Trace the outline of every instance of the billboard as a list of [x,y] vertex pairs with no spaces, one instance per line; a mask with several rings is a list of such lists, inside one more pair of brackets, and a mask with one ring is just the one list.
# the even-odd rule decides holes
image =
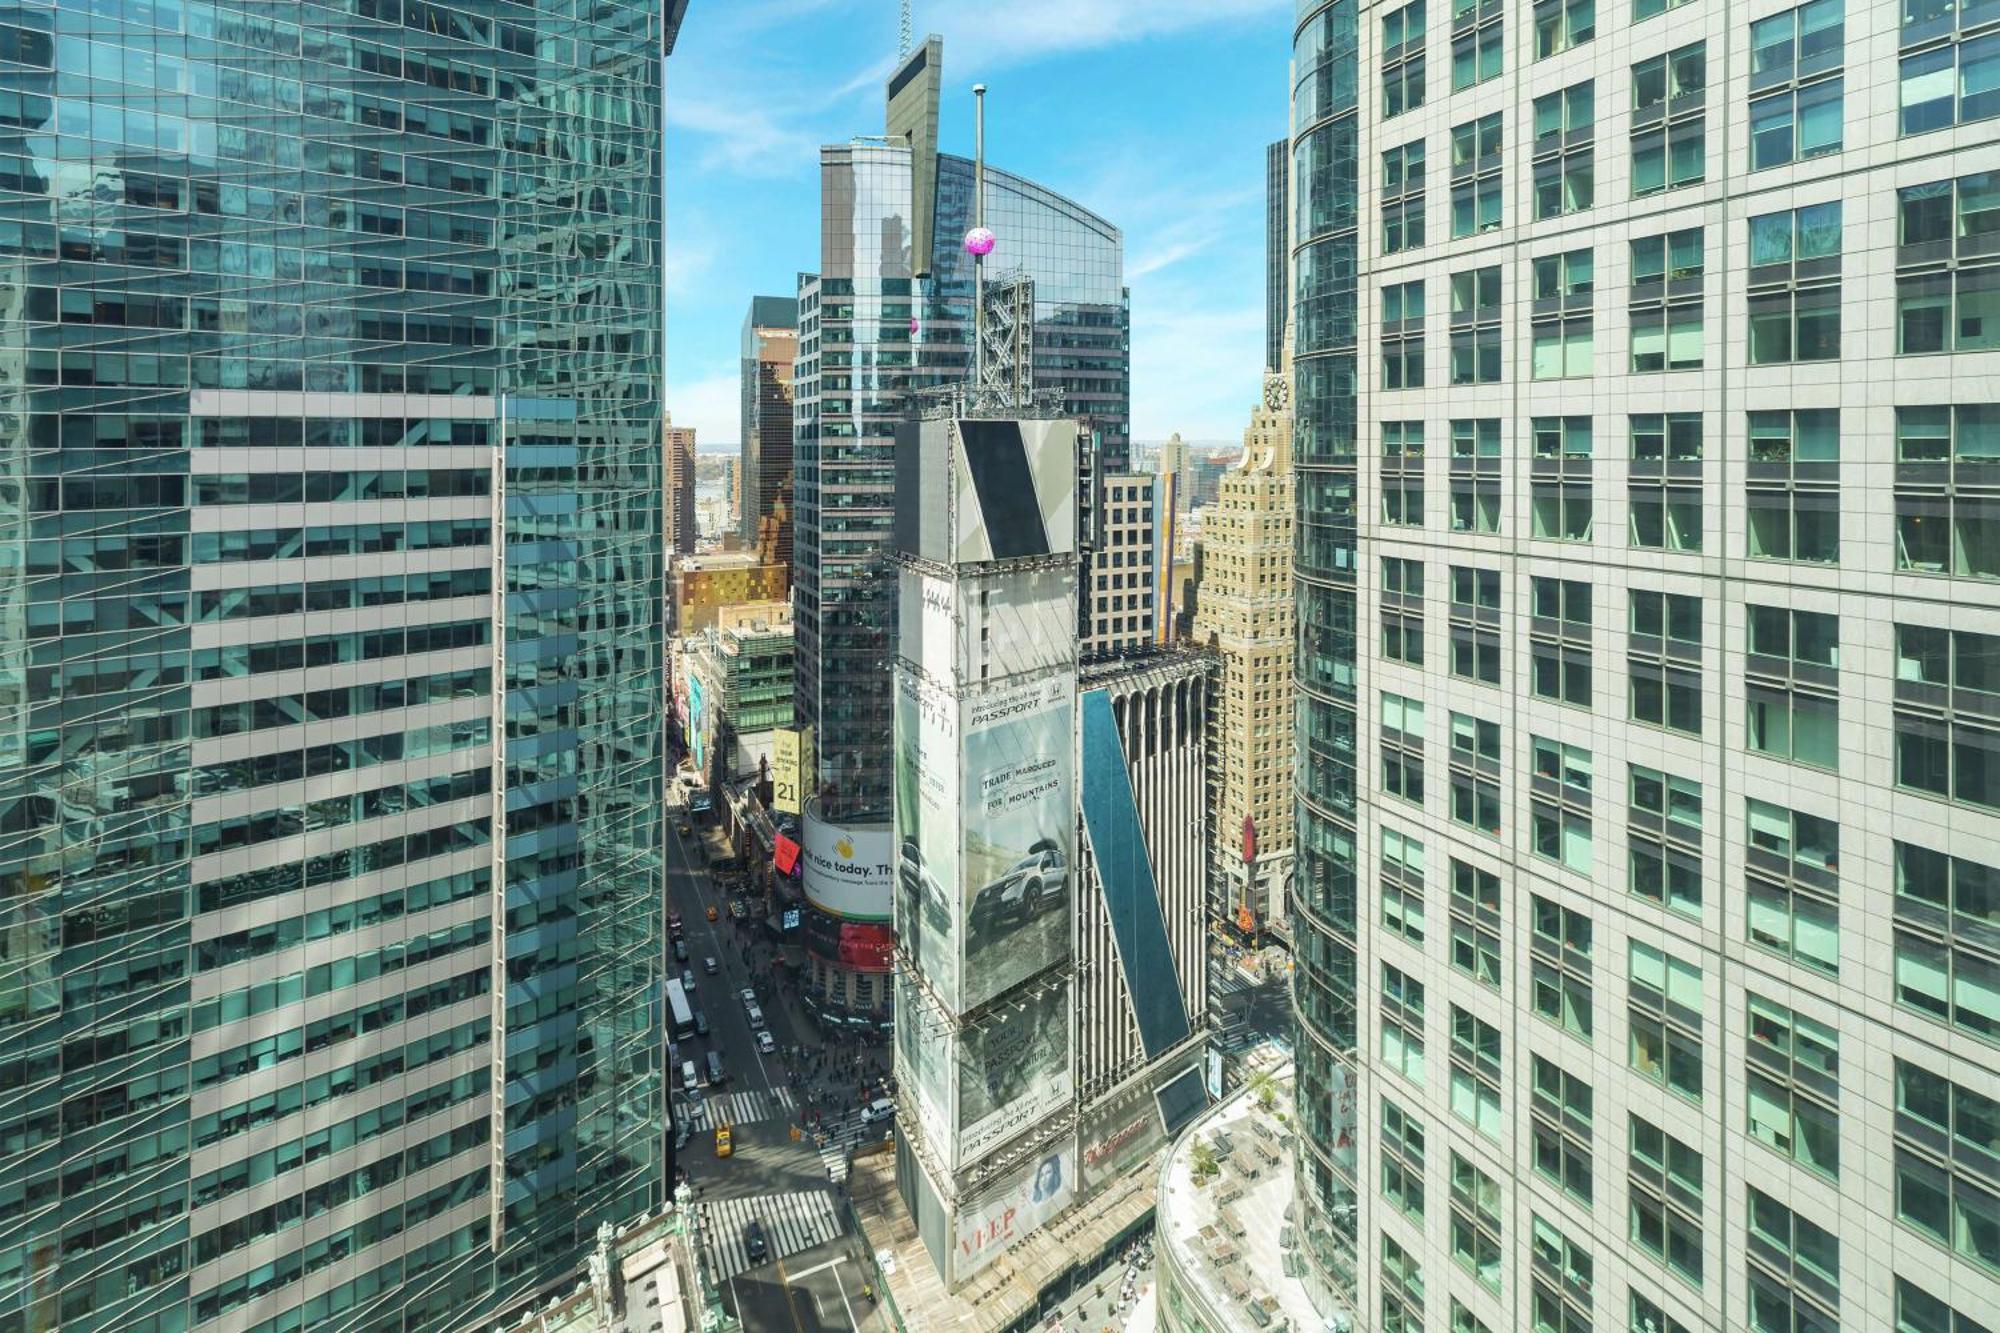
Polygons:
[[851,920],[887,922],[891,917],[892,873],[892,834],[882,826],[844,826],[825,821],[808,812],[802,820],[801,839],[802,889],[809,902],[828,914]]
[[1071,553],[1075,550],[1077,427],[1072,419],[1019,420],[968,418],[955,422],[958,447],[955,452],[953,474],[956,501],[952,564],[964,564]]
[[1070,1048],[1070,987],[1066,980],[994,1008],[986,1016],[961,1030],[956,1054],[958,1138],[955,1166],[975,1160],[1059,1109],[1070,1100],[1073,1082]]
[[802,814],[802,808],[800,732],[792,729],[778,729],[774,732],[772,772],[773,792],[773,810],[783,813]]
[[918,986],[907,974],[895,974],[895,1039],[898,1049],[899,1088],[914,1103],[921,1137],[941,1159],[947,1157],[952,1140],[950,1132],[950,1089],[947,1083],[951,1066],[946,1027],[943,1017],[927,1000]]
[[1085,1196],[1125,1175],[1162,1146],[1166,1139],[1155,1095],[1155,1079],[1151,1076],[1138,1079],[1105,1099],[1088,1113],[1079,1126],[1079,1188]]
[[687,732],[689,742],[697,773],[706,773],[708,768],[707,728],[708,724],[705,692],[701,678],[697,675],[690,674],[688,682],[689,698],[689,716]]
[[995,567],[983,572],[962,571],[953,579],[909,568],[900,570],[898,630],[901,656],[938,684],[968,684],[1057,669],[1076,660],[1076,571],[1065,567]]
[[809,906],[803,917],[808,949],[819,957],[835,960],[846,966],[869,972],[886,972],[891,966],[895,938],[888,924],[847,921]]
[[1067,957],[1071,945],[1075,803],[1073,792],[1075,675],[1066,671],[1026,684],[1005,686],[964,699],[960,805],[962,898],[954,924],[962,940],[962,971],[955,987],[941,991],[958,1011],[971,1009]]
[[956,1287],[994,1261],[1014,1245],[1066,1210],[1073,1200],[1076,1180],[1076,1149],[1073,1140],[1051,1145],[1047,1152],[1035,1156],[997,1190],[972,1204],[962,1206],[955,1219],[951,1285]]
[[898,671],[894,721],[895,739],[894,843],[896,856],[895,927],[899,945],[940,995],[955,996],[958,976],[953,919],[957,888],[959,814],[954,779],[958,763],[956,703],[934,686],[904,671]]

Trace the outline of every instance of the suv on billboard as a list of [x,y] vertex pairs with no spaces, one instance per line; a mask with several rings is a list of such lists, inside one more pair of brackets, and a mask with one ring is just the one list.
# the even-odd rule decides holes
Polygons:
[[906,894],[919,902],[924,925],[942,936],[950,932],[949,906],[942,888],[924,862],[921,851],[915,839],[904,839],[901,845],[899,872]]
[[1048,839],[1037,842],[1030,854],[976,893],[968,918],[971,931],[986,934],[1000,927],[1023,924],[1051,908],[1060,907],[1065,900],[1068,888],[1068,870],[1059,847]]

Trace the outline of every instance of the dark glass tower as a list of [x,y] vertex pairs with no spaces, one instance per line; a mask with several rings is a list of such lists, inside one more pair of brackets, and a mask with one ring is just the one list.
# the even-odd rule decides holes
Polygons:
[[1287,281],[1289,257],[1288,193],[1291,147],[1289,141],[1281,139],[1266,146],[1266,229],[1265,242],[1266,276],[1265,369],[1267,373],[1277,372],[1283,365],[1283,343],[1290,298]]
[[793,558],[793,377],[797,346],[798,304],[796,297],[754,296],[744,319],[740,352],[740,427],[741,485],[739,521],[743,545],[789,567]]
[[1320,1299],[1352,1308],[1357,1264],[1355,1157],[1356,966],[1356,522],[1355,339],[1356,313],[1356,8],[1353,0],[1318,3],[1302,0],[1294,47],[1292,117],[1295,553],[1298,605],[1296,697],[1298,808],[1292,926],[1295,952],[1294,995],[1297,1018],[1297,1187],[1311,1277]]
[[333,6],[131,0],[117,5],[14,6],[0,82],[0,445],[8,542],[0,599],[0,1330],[387,1330],[449,1328],[571,1271],[596,1227],[659,1202],[665,1177],[654,990],[660,965],[660,79],[685,4],[351,1]]
[[[822,149],[822,269],[802,279],[796,414],[798,509],[795,613],[800,724],[815,726],[823,796],[830,819],[886,820],[890,809],[890,679],[896,584],[887,562],[893,499],[894,433],[914,390],[964,381],[970,364],[972,272],[960,240],[972,224],[973,163],[961,157],[939,156],[932,276],[912,280],[909,256],[909,149],[860,142]],[[1056,393],[1062,414],[1083,417],[1100,438],[1104,472],[1121,471],[1129,455],[1129,343],[1120,230],[1070,200],[988,164],[986,221],[1001,239],[987,266],[988,286],[1023,278],[1032,284],[1033,382]]]

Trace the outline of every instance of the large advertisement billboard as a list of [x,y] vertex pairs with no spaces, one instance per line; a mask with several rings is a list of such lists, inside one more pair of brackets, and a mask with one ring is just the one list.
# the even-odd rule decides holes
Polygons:
[[1079,1190],[1086,1196],[1126,1175],[1162,1147],[1168,1138],[1159,1108],[1158,1089],[1190,1068],[1185,1061],[1164,1071],[1153,1072],[1123,1087],[1093,1107],[1079,1124]]
[[898,972],[895,981],[895,1038],[898,1048],[899,1089],[915,1103],[921,1137],[940,1160],[948,1160],[951,1142],[950,1087],[951,1064],[946,1022],[910,976]]
[[1073,794],[1075,675],[1064,671],[1032,683],[1006,686],[964,699],[961,792],[963,897],[956,923],[962,935],[962,975],[950,1002],[964,1012],[1064,959],[1070,950],[1075,803]]
[[853,922],[834,917],[808,904],[803,914],[807,948],[818,957],[835,961],[847,967],[867,972],[887,972],[892,965],[894,938],[891,928],[885,923]]
[[1006,1250],[1066,1210],[1075,1197],[1076,1153],[1074,1141],[1061,1141],[1035,1157],[993,1193],[960,1208],[955,1219],[951,1284],[955,1287],[1000,1257]]
[[1072,1091],[1070,989],[1066,980],[1000,1006],[961,1030],[956,1062],[959,1135],[955,1165],[974,1161],[1068,1103]]
[[884,922],[891,919],[892,872],[892,830],[879,826],[846,826],[827,822],[808,812],[802,822],[802,888],[807,900],[828,914],[850,920]]
[[708,723],[705,692],[700,676],[690,675],[688,683],[689,693],[689,712],[687,732],[696,771],[705,774],[708,768],[708,748],[707,735]]
[[779,728],[773,734],[772,756],[773,810],[796,815],[802,813],[802,806],[800,733],[795,729]]
[[954,905],[958,899],[959,815],[954,779],[959,761],[956,702],[940,689],[902,669],[896,676],[894,832],[895,870],[895,929],[902,948],[933,989],[945,997],[956,996],[958,972],[954,928]]

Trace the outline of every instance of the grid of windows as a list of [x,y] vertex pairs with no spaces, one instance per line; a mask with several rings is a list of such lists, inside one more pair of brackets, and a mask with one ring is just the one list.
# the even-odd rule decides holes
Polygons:
[[1531,690],[1537,697],[1588,710],[1592,704],[1592,658],[1593,586],[1585,581],[1538,577],[1531,577],[1531,618],[1529,626]]
[[1993,1189],[2000,1179],[2000,1101],[1906,1060],[1895,1060],[1895,1138],[1896,1214],[1899,1221],[1994,1274],[2000,1274],[2000,1195]]
[[1842,205],[1837,201],[1750,217],[1748,290],[1749,358],[1751,366],[1838,359],[1841,348],[1841,297]]
[[1501,989],[1500,882],[1498,875],[1455,857],[1450,859],[1451,886],[1451,965],[1496,992]]
[[1751,943],[1800,965],[1831,976],[1839,971],[1838,887],[1839,829],[1835,822],[1754,798],[1746,798],[1746,929]]
[[1501,223],[1502,115],[1497,112],[1452,127],[1451,234],[1454,240],[1497,229]]
[[1533,104],[1532,218],[1540,221],[1589,209],[1594,202],[1594,81],[1586,81],[1536,98]]
[[1633,894],[1698,920],[1702,904],[1702,789],[1699,783],[1633,763],[1628,770],[1628,812],[1629,888]]
[[1700,968],[1635,939],[1629,942],[1628,973],[1629,1067],[1648,1079],[1698,1104],[1702,1098],[1702,977]]
[[2000,580],[2000,403],[1897,407],[1896,412],[1896,567],[1903,571]]
[[1630,545],[1635,548],[1699,552],[1703,547],[1702,499],[1703,441],[1702,415],[1698,412],[1632,414],[1628,419],[1628,482]]
[[1699,1151],[1645,1118],[1633,1113],[1629,1118],[1628,1171],[1629,1235],[1638,1248],[1695,1288],[1701,1286],[1703,1271],[1702,1219],[1703,1161]]
[[1894,972],[1897,1002],[1989,1042],[2000,1043],[2000,868],[1899,840],[1895,842]]
[[1831,1180],[1839,1177],[1839,1078],[1838,1033],[1830,1027],[1753,992],[1747,994],[1745,1086],[1749,1137]]
[[1751,168],[1757,170],[1837,152],[1843,143],[1843,81],[1839,73],[1844,57],[1844,0],[1811,0],[1806,4],[1750,24],[1752,98],[1749,103]]
[[1896,673],[1894,722],[1897,785],[1976,807],[2000,810],[2000,636],[1899,623],[1896,627]]
[[1633,197],[1643,197],[1701,182],[1706,176],[1705,125],[1706,43],[1695,42],[1631,66],[1632,104],[1630,148]]

